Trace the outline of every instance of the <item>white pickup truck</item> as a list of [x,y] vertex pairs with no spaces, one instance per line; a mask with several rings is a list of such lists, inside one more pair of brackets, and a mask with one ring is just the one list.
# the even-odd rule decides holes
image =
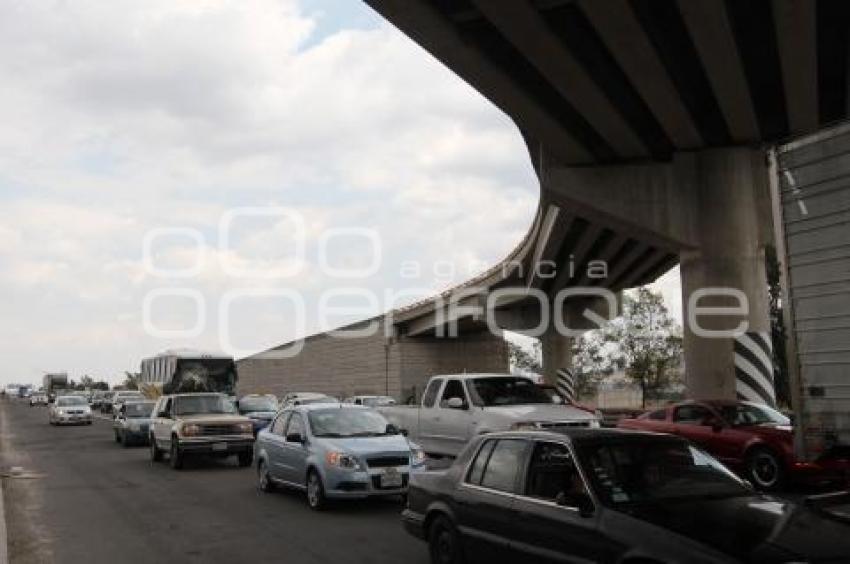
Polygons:
[[384,406],[376,408],[393,424],[403,431],[428,454],[453,457],[457,456],[471,438],[478,434],[515,429],[551,429],[561,427],[600,427],[599,417],[583,408],[557,403],[530,379],[517,376],[497,374],[434,375],[428,383],[420,406]]

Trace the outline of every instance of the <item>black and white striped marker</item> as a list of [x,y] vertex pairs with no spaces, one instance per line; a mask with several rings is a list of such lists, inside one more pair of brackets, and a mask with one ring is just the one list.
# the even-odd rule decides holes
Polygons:
[[775,406],[775,390],[773,380],[772,344],[769,332],[747,332],[736,338],[734,342],[734,359],[736,378],[736,390],[738,399],[766,404],[771,406]]
[[573,373],[568,369],[562,368],[557,370],[556,375],[556,381],[555,388],[564,401],[568,403],[572,403],[576,401],[575,386],[575,378]]

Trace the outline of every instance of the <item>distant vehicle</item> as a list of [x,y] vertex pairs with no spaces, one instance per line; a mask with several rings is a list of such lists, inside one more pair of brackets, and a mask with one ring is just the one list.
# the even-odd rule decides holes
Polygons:
[[48,397],[49,402],[52,402],[57,396],[59,390],[64,390],[68,385],[68,377],[67,373],[46,373],[43,378],[43,388]]
[[50,406],[48,412],[48,417],[50,425],[79,424],[84,424],[91,425],[92,421],[92,414],[91,409],[86,400],[80,396],[69,395],[65,396],[58,396]]
[[150,441],[151,457],[154,462],[162,460],[164,452],[168,452],[171,467],[180,470],[186,457],[203,454],[221,457],[236,456],[240,467],[250,466],[253,459],[254,438],[252,420],[237,414],[233,404],[226,395],[217,393],[193,393],[161,396],[154,407],[150,427]]
[[637,563],[686,562],[690,564],[729,563],[845,562],[850,551],[850,524],[829,510],[830,501],[822,500],[820,509],[759,494],[705,452],[677,437],[617,430],[565,429],[551,431],[505,432],[476,437],[447,471],[414,473],[409,489],[408,506],[402,516],[405,528],[415,536],[428,541],[432,563],[456,563],[475,557],[482,562],[570,562]]
[[283,398],[282,402],[283,407],[292,407],[302,405],[307,405],[317,403],[340,403],[338,399],[328,395],[320,393],[308,392],[293,392],[286,394]]
[[109,393],[104,390],[95,390],[92,395],[90,402],[91,407],[94,409],[99,409],[101,406],[106,393]]
[[136,401],[145,400],[146,398],[141,392],[133,390],[124,390],[120,391],[117,391],[106,403],[105,407],[108,413],[114,413],[127,401]]
[[279,485],[305,490],[309,507],[319,510],[323,508],[328,498],[354,499],[376,496],[406,495],[410,474],[423,468],[425,455],[418,449],[412,448],[405,437],[378,412],[362,407],[345,405],[309,404],[285,409],[276,417],[272,425],[259,433],[256,446],[259,489],[269,492]]
[[595,428],[600,426],[599,418],[589,410],[567,405],[557,404],[528,377],[494,374],[464,374],[431,377],[423,395],[421,406],[386,406],[376,408],[398,427],[408,432],[410,437],[430,455],[457,456],[475,435],[498,431],[528,429],[553,429],[567,427]]
[[236,407],[239,413],[250,418],[252,422],[254,435],[256,436],[259,430],[268,426],[276,414],[279,407],[277,399],[274,395],[264,395],[253,394],[246,395],[236,401]]
[[139,381],[140,390],[150,397],[180,393],[214,392],[232,395],[235,391],[237,380],[237,369],[233,358],[229,356],[186,349],[166,351],[154,357],[142,360]]
[[344,399],[344,403],[359,405],[363,405],[369,407],[388,406],[395,405],[396,403],[395,399],[389,396],[373,395],[359,395]]
[[126,400],[117,409],[113,423],[115,441],[127,447],[137,444],[147,445],[149,440],[151,416],[156,402],[152,400]]
[[109,413],[112,407],[112,398],[118,393],[115,391],[106,391],[102,398],[99,405],[99,409],[101,413]]
[[690,440],[742,474],[760,489],[774,490],[783,486],[786,481],[822,482],[837,481],[846,484],[850,473],[850,452],[831,451],[812,462],[800,462],[794,455],[792,422],[781,413],[763,404],[741,401],[686,401],[648,412],[634,419],[620,420],[619,427],[674,434]]
[[29,404],[31,407],[35,406],[48,405],[48,399],[46,394],[42,392],[35,392],[30,396],[29,400]]

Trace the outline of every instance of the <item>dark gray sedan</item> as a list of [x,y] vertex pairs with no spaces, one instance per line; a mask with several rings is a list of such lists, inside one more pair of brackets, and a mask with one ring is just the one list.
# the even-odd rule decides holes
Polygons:
[[428,542],[433,562],[449,564],[473,560],[485,562],[735,563],[846,562],[850,551],[850,526],[839,506],[849,504],[842,496],[799,504],[759,494],[712,457],[676,436],[622,431],[564,429],[551,432],[538,431],[497,433],[476,437],[448,471],[416,473],[411,479],[407,509],[402,513],[406,530]]
[[114,417],[113,426],[115,441],[126,447],[134,445],[147,445],[149,440],[150,419],[155,402],[146,400],[136,401],[131,400],[121,404]]

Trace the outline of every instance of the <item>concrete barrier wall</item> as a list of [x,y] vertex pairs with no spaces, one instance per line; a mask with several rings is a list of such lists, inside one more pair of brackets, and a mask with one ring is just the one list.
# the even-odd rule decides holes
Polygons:
[[358,394],[387,394],[403,402],[411,396],[418,400],[427,379],[436,374],[471,372],[487,372],[506,373],[509,369],[507,345],[501,337],[486,332],[464,335],[456,339],[423,337],[386,339],[383,329],[383,320],[379,318],[381,329],[369,337],[343,338],[322,334],[307,338],[300,353],[289,358],[267,358],[260,354],[237,361],[239,377],[237,391],[239,395],[250,393],[270,393],[279,396],[291,391],[308,391],[325,393],[340,397]]

